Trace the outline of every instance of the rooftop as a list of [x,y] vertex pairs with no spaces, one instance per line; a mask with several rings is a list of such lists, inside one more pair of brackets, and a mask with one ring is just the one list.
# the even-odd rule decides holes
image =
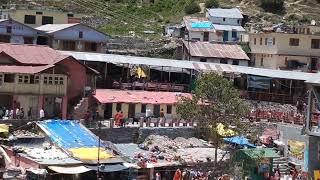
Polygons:
[[184,44],[188,51],[191,56],[196,57],[217,58],[229,59],[250,60],[249,58],[239,45],[235,44],[218,43],[206,42],[195,41],[195,42],[191,41],[187,42],[188,41],[184,41]]
[[234,31],[238,31],[242,32],[246,30],[241,26],[239,25],[240,26],[228,25],[213,24],[213,26],[216,30],[223,31],[232,31],[236,30]]
[[2,65],[4,66],[0,66],[0,72],[5,73],[15,73],[30,74],[34,74],[39,73],[45,70],[54,66],[54,65],[35,66],[16,66]]
[[207,9],[208,12],[210,16],[214,17],[231,18],[243,18],[241,11],[237,8],[226,9],[218,8],[213,8],[211,9]]
[[154,104],[173,104],[178,102],[179,98],[183,96],[186,97],[190,97],[191,99],[191,94],[187,93],[165,92],[159,92],[136,90],[125,90],[103,89],[97,89],[95,94],[94,97],[101,103],[133,103]]
[[206,31],[211,32],[215,32],[215,30],[211,22],[206,18],[194,17],[186,16],[183,18],[184,24],[185,22],[186,28],[190,31],[199,31],[201,32]]
[[65,29],[72,27],[79,24],[80,23],[75,23],[73,24],[48,24],[35,28],[36,29],[42,31],[43,31],[50,34],[51,33],[52,33]]

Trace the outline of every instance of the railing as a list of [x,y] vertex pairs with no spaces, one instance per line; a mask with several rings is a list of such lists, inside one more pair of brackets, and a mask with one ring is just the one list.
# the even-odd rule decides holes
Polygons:
[[0,85],[0,92],[4,93],[8,93],[27,94],[47,94],[62,95],[66,94],[66,85],[58,85],[40,84],[36,84],[10,83],[5,82]]
[[241,97],[245,99],[256,100],[263,101],[267,101],[276,102],[284,104],[294,104],[296,103],[298,99],[291,96],[287,94],[283,94],[271,93],[264,92],[246,91],[242,91],[241,93]]
[[138,82],[128,83],[114,82],[113,83],[113,88],[117,89],[134,90],[138,90],[157,91],[167,91],[180,92],[184,92],[188,90],[188,85],[182,84],[161,83],[149,82],[144,83]]

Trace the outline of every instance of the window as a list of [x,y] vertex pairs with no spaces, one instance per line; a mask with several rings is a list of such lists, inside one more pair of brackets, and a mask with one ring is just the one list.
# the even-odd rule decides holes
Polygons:
[[68,12],[67,17],[74,17],[74,14],[69,13]]
[[223,17],[223,21],[226,21],[225,17],[224,19]]
[[51,24],[53,24],[53,17],[47,16],[42,16],[42,25]]
[[15,80],[15,75],[13,74],[4,74],[4,82],[11,83],[13,83]]
[[141,113],[146,113],[146,104],[142,104],[141,107]]
[[264,61],[263,57],[261,57],[260,66],[264,66]]
[[43,82],[44,84],[48,84],[48,77],[44,77],[44,81]]
[[26,24],[35,24],[36,22],[36,16],[32,15],[25,15],[24,22]]
[[34,83],[37,84],[39,83],[40,79],[39,75],[35,75],[34,78]]
[[0,74],[0,84],[2,84],[3,80],[3,74]]
[[220,62],[222,64],[228,64],[228,60],[226,59],[221,59]]
[[167,109],[166,114],[172,114],[172,105],[167,105]]
[[76,45],[75,42],[76,41],[63,41],[62,47],[63,45],[63,50],[75,50]]
[[24,79],[23,82],[27,84],[31,81],[29,81],[29,76],[27,74],[25,77],[24,75]]
[[275,37],[273,37],[273,45],[275,45]]
[[48,77],[48,84],[53,84],[53,77]]
[[62,85],[64,84],[64,79],[65,78],[61,77],[59,79],[59,84]]
[[121,103],[117,103],[116,105],[116,109],[117,111],[121,111]]
[[97,51],[97,43],[91,43],[91,51]]
[[256,45],[256,38],[254,38],[254,45]]
[[79,33],[79,38],[83,38],[83,32],[81,30]]
[[289,41],[289,46],[299,46],[299,39],[297,38],[290,38]]
[[260,38],[260,45],[262,45],[262,38]]
[[12,27],[11,26],[7,26],[6,29],[7,34],[8,33],[12,33]]
[[23,81],[23,76],[22,75],[18,75],[18,83],[22,83]]
[[233,60],[232,63],[232,65],[239,65],[239,60]]
[[311,48],[314,49],[319,49],[320,47],[320,39],[312,39],[311,42]]
[[205,58],[200,58],[200,62],[207,62],[207,59]]
[[57,85],[59,84],[59,77],[54,77],[54,84]]
[[237,20],[237,24],[240,24],[240,20]]
[[42,15],[44,13],[39,11],[35,13],[38,15]]
[[237,38],[237,31],[232,31],[232,38]]
[[310,34],[310,30],[311,29],[307,28],[307,34]]
[[268,43],[268,38],[265,38],[265,45],[269,44]]

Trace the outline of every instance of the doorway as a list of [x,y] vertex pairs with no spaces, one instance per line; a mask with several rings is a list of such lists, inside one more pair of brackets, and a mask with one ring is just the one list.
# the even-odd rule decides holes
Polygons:
[[153,113],[154,117],[159,117],[160,115],[160,105],[154,105]]
[[135,116],[135,104],[131,104],[133,103],[129,104],[128,117],[129,118],[134,118]]
[[228,31],[223,31],[223,39],[224,43],[226,41],[228,41],[228,37],[229,35]]
[[37,45],[48,45],[48,38],[44,36],[38,36],[37,39]]
[[318,59],[316,58],[311,58],[311,67],[310,67],[312,71],[317,70]]
[[105,103],[104,114],[104,119],[108,119],[112,118],[112,103],[107,103],[106,105]]
[[209,41],[209,32],[204,32],[203,37],[203,41]]

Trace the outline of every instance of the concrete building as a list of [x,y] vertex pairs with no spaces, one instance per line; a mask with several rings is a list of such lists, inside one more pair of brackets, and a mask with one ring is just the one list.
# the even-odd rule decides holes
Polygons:
[[148,108],[150,110],[154,117],[158,117],[162,108],[165,116],[177,117],[176,108],[176,104],[181,97],[190,97],[191,99],[191,94],[187,93],[169,92],[154,92],[138,90],[125,90],[103,89],[97,89],[94,97],[98,103],[98,109],[100,117],[109,118],[114,117],[117,111],[122,111],[125,118],[137,118],[144,117]]
[[71,51],[99,52],[104,53],[107,40],[108,36],[103,33],[96,30],[95,29],[85,25],[77,23],[73,24],[49,24],[41,26],[35,29],[43,32],[47,34],[49,39],[49,46],[53,48],[53,49]]
[[79,23],[81,20],[82,15],[73,13],[56,10],[48,9],[41,8],[41,9],[34,8],[18,7],[12,7],[8,9],[3,9],[0,11],[2,15],[0,17],[3,19],[11,18],[14,19],[19,22],[27,25],[33,27],[38,27],[47,24],[60,24],[75,23]]
[[242,41],[241,34],[244,34],[245,30],[242,26],[243,15],[242,14],[239,9],[235,8],[229,9],[214,8],[212,9],[207,9],[206,14],[207,19],[211,22],[213,26],[216,31],[217,36],[219,37],[219,41],[225,41],[223,42],[230,41]]
[[183,59],[186,60],[194,61],[207,62],[213,63],[230,64],[235,65],[248,66],[249,62],[249,58],[239,45],[235,44],[219,43],[210,42],[190,41],[184,41],[183,50]]
[[44,33],[41,32],[28,26],[14,20],[10,19],[1,19],[0,22],[0,42],[6,43],[27,44],[40,44],[42,45],[47,43],[47,40],[44,34]]
[[67,118],[67,108],[71,101],[79,102],[85,91],[86,87],[90,87],[93,91],[95,88],[95,78],[96,72],[90,68],[80,63],[72,57],[63,55],[56,51],[46,46],[9,44],[0,44],[0,106],[10,109],[14,109],[18,107],[25,108],[25,116],[31,107],[33,118],[38,118],[38,113],[41,108],[45,110],[47,117],[53,117],[60,114],[62,118]]
[[260,67],[274,69],[297,70],[308,72],[318,72],[320,66],[319,62],[320,54],[320,38],[319,31],[311,26],[295,28],[292,32],[285,32],[281,31],[277,32],[275,31],[252,33],[249,34],[250,38],[251,59],[255,67]]
[[185,27],[185,40],[202,41],[218,41],[219,39],[213,26],[211,22],[206,18],[199,18],[186,16],[186,17],[183,18],[183,23]]

